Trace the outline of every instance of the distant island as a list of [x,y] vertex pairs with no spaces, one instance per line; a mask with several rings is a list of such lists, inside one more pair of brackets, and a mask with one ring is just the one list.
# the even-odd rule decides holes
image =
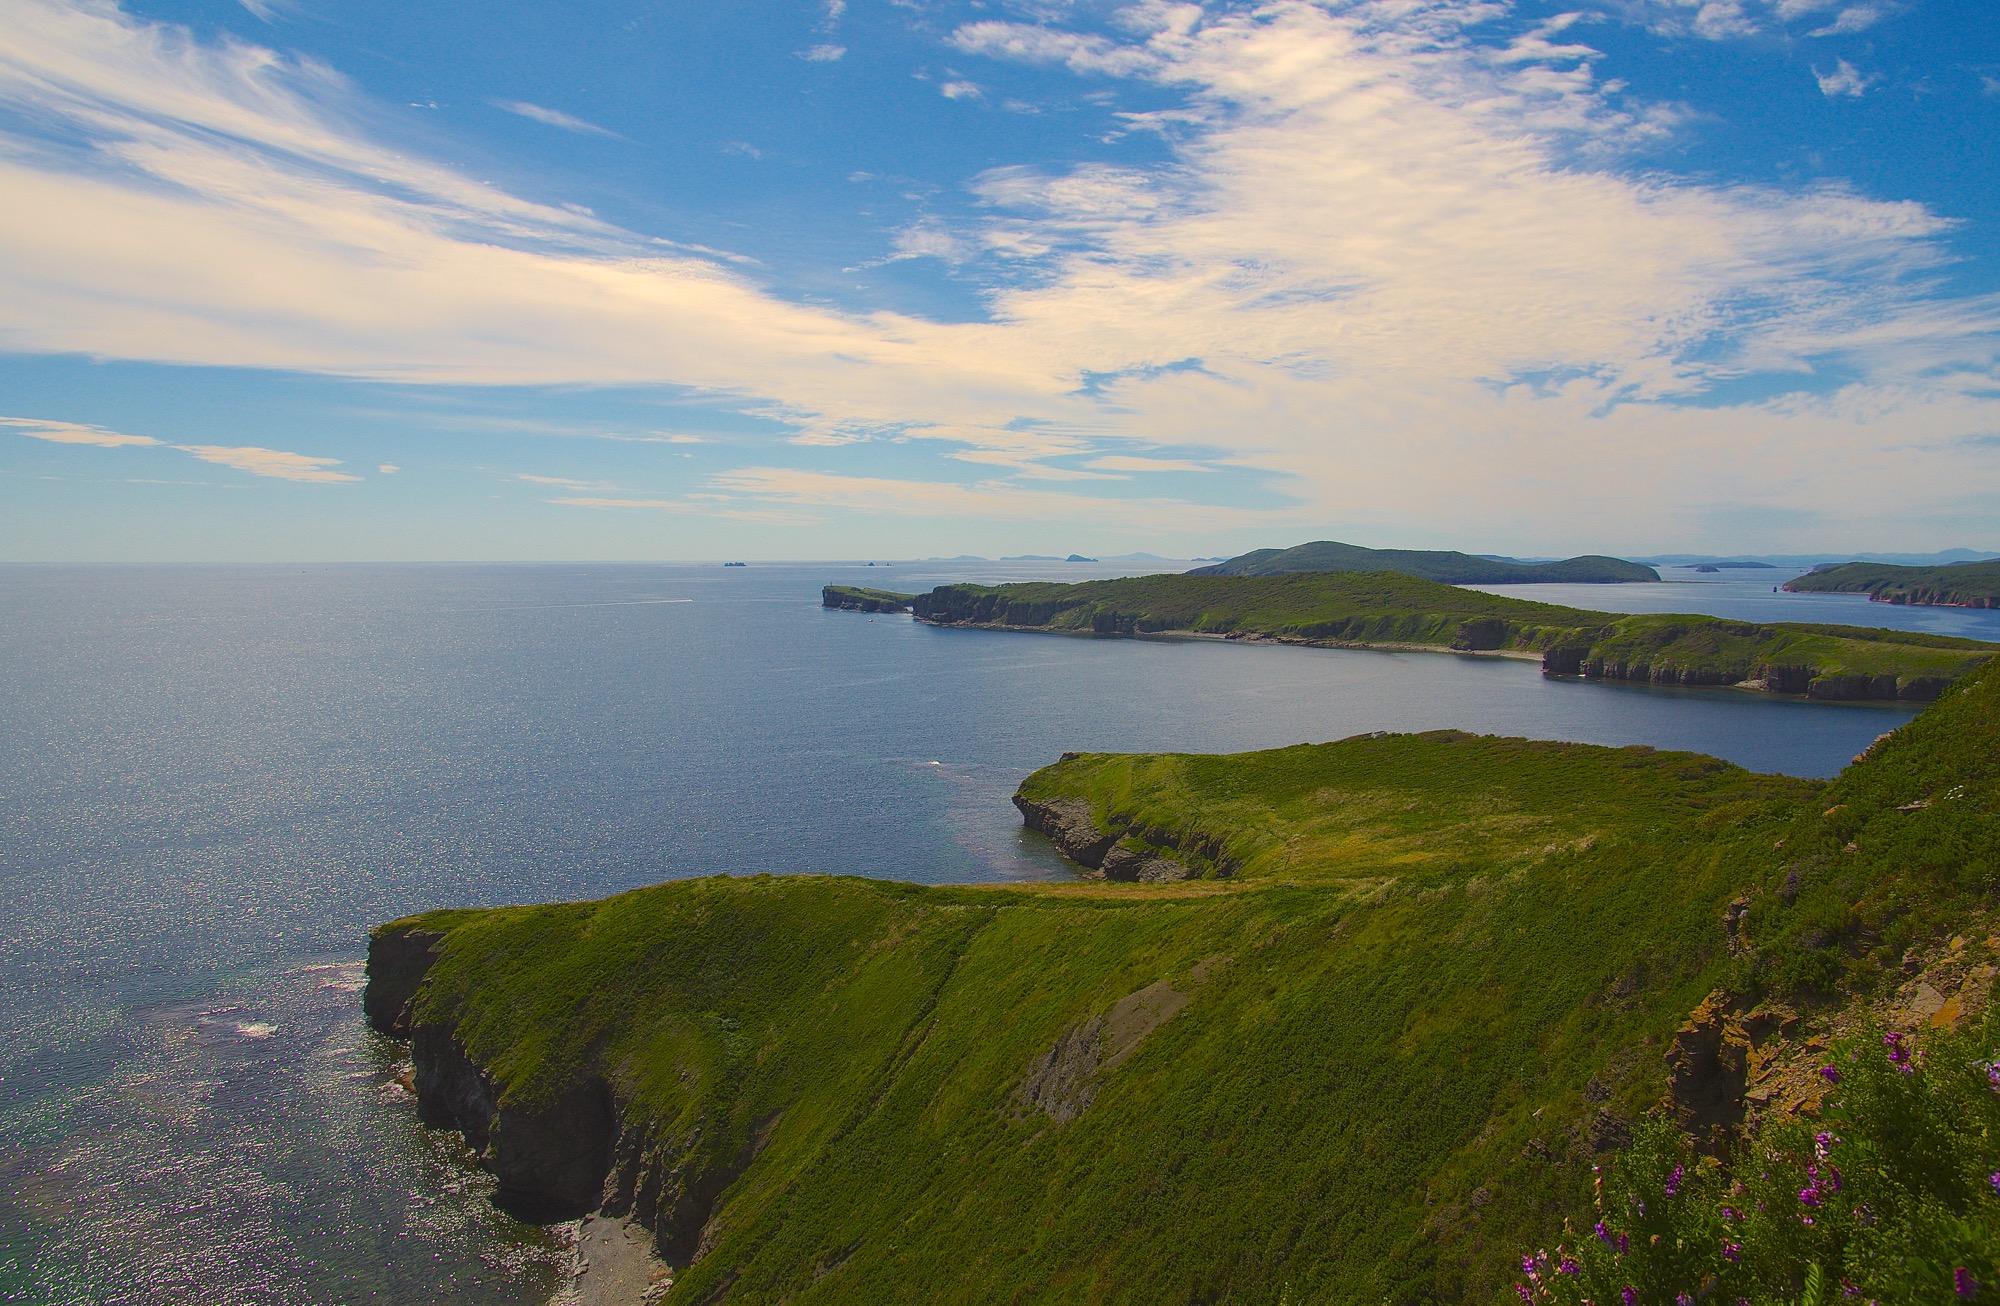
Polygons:
[[409,1042],[423,1118],[463,1132],[508,1211],[546,1222],[596,1212],[662,1259],[664,1306],[722,1303],[1482,1303],[1533,1297],[1522,1277],[1602,1272],[1598,1301],[1840,1301],[1843,1288],[1800,1298],[1798,1282],[1852,1282],[1858,1301],[1971,1301],[1951,1284],[1908,1291],[1905,1248],[1942,1245],[1987,1273],[1996,1149],[1987,1080],[2000,739],[2000,664],[1976,673],[1829,783],[1758,774],[1697,754],[1434,732],[1357,738],[1232,756],[1072,753],[1022,782],[1015,805],[1091,878],[985,887],[924,885],[824,875],[680,879],[597,901],[429,912],[382,925],[370,936],[365,1011],[375,1029]]
[[1532,602],[1392,573],[1306,572],[1266,577],[1166,574],[1082,583],[1034,582],[996,586],[944,585],[920,596],[829,585],[822,593],[824,607],[874,612],[906,611],[934,625],[1113,636],[1182,635],[1340,647],[1495,654],[1539,659],[1546,674],[1680,686],[1726,686],[1826,700],[1926,700],[2000,651],[2000,646],[1970,639],[1847,626],[1748,623],[1695,614],[1624,615]]
[[1989,608],[2000,607],[2000,560],[1923,567],[1857,562],[1820,568],[1787,582],[1783,588],[1796,592],[1865,593],[1874,601],[1896,604]]
[[1450,584],[1589,583],[1659,582],[1660,576],[1653,567],[1609,557],[1588,555],[1547,563],[1525,563],[1503,558],[1470,555],[1456,551],[1378,550],[1331,541],[1317,541],[1285,549],[1259,549],[1214,565],[1195,569],[1189,575],[1266,576],[1300,572],[1395,572]]

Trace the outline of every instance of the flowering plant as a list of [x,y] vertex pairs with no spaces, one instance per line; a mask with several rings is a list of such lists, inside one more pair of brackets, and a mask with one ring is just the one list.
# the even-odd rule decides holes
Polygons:
[[1691,1141],[1667,1120],[1651,1120],[1637,1131],[1633,1147],[1597,1174],[1590,1227],[1569,1226],[1556,1246],[1523,1257],[1517,1291],[1525,1302],[1565,1306],[1688,1306],[1706,1301],[1736,1306],[1826,1306],[1845,1301],[1883,1303],[2000,1303],[2000,1072],[1966,1035],[1938,1034],[1921,1041],[1906,1032],[1886,1030],[1842,1044],[1819,1072],[1828,1089],[1817,1120],[1797,1118],[1772,1126],[1729,1162],[1698,1155]]

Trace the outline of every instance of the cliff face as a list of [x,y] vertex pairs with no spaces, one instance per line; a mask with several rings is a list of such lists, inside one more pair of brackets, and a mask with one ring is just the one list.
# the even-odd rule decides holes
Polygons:
[[[428,1125],[460,1131],[499,1184],[495,1201],[523,1220],[566,1220],[601,1207],[619,1133],[620,1109],[608,1084],[595,1075],[575,1081],[546,1106],[507,1105],[490,1076],[467,1054],[452,1020],[423,1019],[418,1013],[420,992],[444,937],[433,931],[394,928],[375,931],[370,940],[364,1010],[369,1023],[381,1032],[410,1041],[419,1112]],[[629,1169],[624,1179],[633,1190],[641,1184],[643,1167]]]

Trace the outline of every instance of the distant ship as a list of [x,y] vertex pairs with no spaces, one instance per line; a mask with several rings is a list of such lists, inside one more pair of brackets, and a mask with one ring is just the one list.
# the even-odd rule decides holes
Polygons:
[[738,561],[733,561],[722,564],[726,567],[744,567],[748,564]]

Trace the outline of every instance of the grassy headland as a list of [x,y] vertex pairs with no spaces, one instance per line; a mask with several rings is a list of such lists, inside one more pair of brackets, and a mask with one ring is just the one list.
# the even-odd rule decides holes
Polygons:
[[822,606],[826,608],[874,613],[907,613],[913,595],[862,587],[827,585],[822,589]]
[[997,586],[947,585],[908,600],[912,613],[933,624],[1105,635],[1186,634],[1338,646],[1538,655],[1549,674],[1687,686],[1737,686],[1824,699],[1894,699],[1925,701],[2000,650],[1999,646],[1966,639],[1849,627],[1798,624],[1762,625],[1700,615],[1622,615],[1551,605],[1478,592],[1391,572],[1305,572],[1265,577],[1157,575],[1073,584],[1038,582]]
[[1555,562],[1535,564],[1475,556],[1453,551],[1409,550],[1379,550],[1331,541],[1316,541],[1285,549],[1261,549],[1191,572],[1198,575],[1262,576],[1298,572],[1371,572],[1390,571],[1453,584],[1578,583],[1658,582],[1661,578],[1653,567],[1600,555],[1585,555]]
[[1203,849],[1214,893],[1141,885],[952,889],[840,878],[715,879],[664,884],[595,903],[432,913],[383,926],[371,944],[370,1018],[416,1036],[419,1086],[435,1116],[464,1124],[520,1201],[559,1185],[645,1222],[680,1272],[668,1302],[1492,1302],[1508,1292],[1521,1248],[1543,1244],[1590,1204],[1591,1167],[1663,1095],[1726,1125],[1744,1112],[1742,1067],[1686,1056],[1688,1012],[1719,991],[1748,1028],[1809,1030],[1818,1013],[1900,981],[1903,958],[1991,906],[2000,887],[2000,667],[1986,667],[1828,784],[1755,775],[1704,756],[1463,736],[1374,737],[1232,757],[1074,755],[1026,781],[1024,801],[1068,804],[1098,831],[1172,857]]
[[2000,606],[2000,561],[1925,567],[1902,566],[1857,562],[1821,568],[1787,582],[1784,588],[1798,592],[1867,593],[1873,601],[1901,604],[1955,606],[1986,608]]

